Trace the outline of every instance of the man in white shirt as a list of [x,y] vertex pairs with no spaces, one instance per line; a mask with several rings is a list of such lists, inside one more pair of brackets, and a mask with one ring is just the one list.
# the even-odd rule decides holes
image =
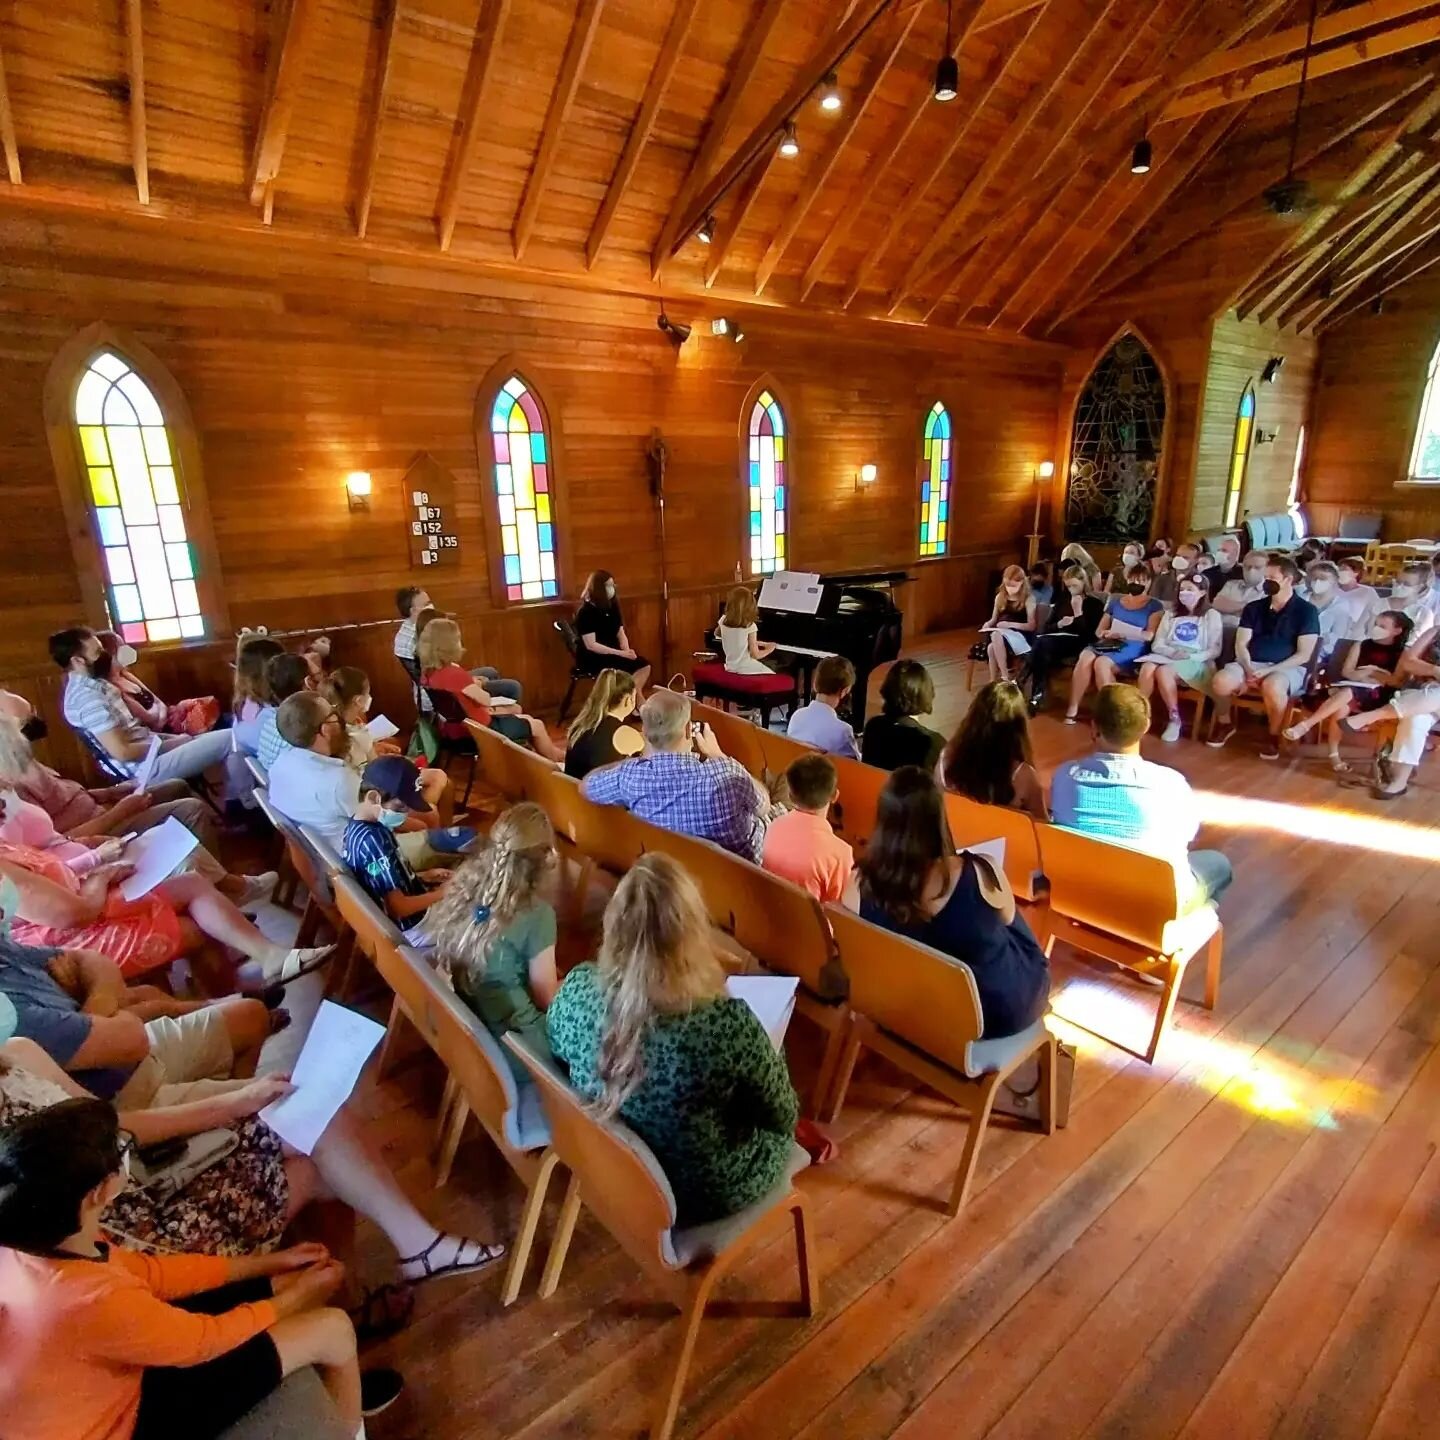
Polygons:
[[1243,579],[1240,562],[1241,554],[1241,543],[1236,537],[1227,535],[1217,542],[1215,563],[1203,572],[1213,601],[1229,581]]
[[854,665],[843,656],[828,656],[819,663],[815,675],[815,698],[792,714],[786,731],[790,738],[827,753],[859,760],[859,749],[853,729],[838,717],[838,709],[852,691],[856,677]]
[[1429,602],[1431,568],[1424,561],[1407,563],[1393,584],[1387,608],[1399,610],[1406,614],[1413,622],[1412,634],[1418,638],[1436,625],[1436,614]]
[[340,853],[345,829],[359,802],[359,773],[345,763],[350,740],[340,715],[330,701],[312,691],[302,691],[281,702],[275,722],[280,736],[287,744],[269,769],[269,796],[277,811],[298,824],[309,826]]
[[1213,608],[1220,612],[1226,630],[1232,632],[1238,627],[1240,616],[1247,604],[1264,597],[1266,553],[1261,551],[1251,551],[1245,557],[1239,577],[1231,579],[1220,586],[1214,595]]
[[1339,593],[1337,600],[1345,606],[1349,616],[1352,635],[1362,637],[1367,634],[1375,614],[1388,607],[1381,599],[1375,588],[1363,582],[1366,572],[1364,560],[1358,556],[1349,556],[1337,561]]

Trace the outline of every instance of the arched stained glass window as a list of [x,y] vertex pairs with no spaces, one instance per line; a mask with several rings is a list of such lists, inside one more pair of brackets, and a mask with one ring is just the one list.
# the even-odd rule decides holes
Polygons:
[[1226,494],[1223,523],[1225,528],[1232,528],[1238,525],[1251,449],[1256,411],[1254,386],[1247,385],[1238,409]]
[[944,555],[948,547],[948,518],[951,469],[951,422],[948,412],[942,403],[937,401],[926,416],[920,477],[921,507],[919,540],[921,558]]
[[751,574],[765,574],[784,569],[786,564],[786,529],[787,443],[785,418],[779,402],[768,390],[762,390],[751,412],[748,431],[748,476],[750,567]]
[[128,643],[167,641],[204,636],[205,624],[197,591],[195,551],[187,531],[184,502],[165,418],[149,386],[122,358],[110,351],[100,351],[90,362],[75,391],[74,414],[88,479],[88,501],[103,554],[107,604],[113,625]]
[[500,387],[495,400],[490,424],[506,598],[512,602],[557,598],[556,538],[549,450],[544,417],[536,395],[518,375],[513,375]]

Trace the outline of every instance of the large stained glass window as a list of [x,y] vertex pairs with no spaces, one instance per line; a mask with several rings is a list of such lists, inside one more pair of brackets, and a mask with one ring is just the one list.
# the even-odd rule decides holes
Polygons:
[[531,601],[557,597],[556,540],[548,443],[542,411],[534,395],[520,376],[511,376],[497,393],[491,420],[495,488],[499,512],[506,598],[511,601]]
[[951,424],[948,412],[942,403],[936,402],[926,416],[920,479],[921,491],[920,558],[945,555],[947,549],[949,497],[951,470]]
[[749,422],[748,471],[750,574],[765,574],[784,569],[786,564],[786,500],[787,476],[786,427],[782,409],[773,395],[766,389],[756,400]]
[[1247,386],[1239,404],[1234,434],[1231,461],[1228,475],[1223,524],[1225,528],[1233,528],[1238,524],[1251,448],[1256,410],[1255,392],[1252,386]]
[[195,551],[187,533],[184,504],[165,418],[151,390],[129,364],[111,351],[102,351],[91,361],[76,389],[74,414],[87,473],[89,504],[102,549],[111,622],[127,643],[167,641],[204,636],[205,626],[196,585]]
[[1408,475],[1411,480],[1431,483],[1440,482],[1440,382],[1440,345],[1430,359],[1420,412],[1413,443]]

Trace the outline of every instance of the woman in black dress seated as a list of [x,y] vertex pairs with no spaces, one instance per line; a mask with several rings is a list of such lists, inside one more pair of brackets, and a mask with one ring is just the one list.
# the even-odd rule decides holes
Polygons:
[[650,662],[632,648],[625,630],[613,575],[604,569],[589,574],[573,623],[580,642],[579,664],[587,673],[598,675],[601,669],[610,668],[625,671],[634,677],[638,693],[637,701],[643,699],[650,672]]
[[945,816],[943,796],[931,773],[914,766],[896,770],[880,795],[876,825],[844,900],[866,920],[963,961],[973,973],[981,1003],[984,1039],[996,1039],[1019,1033],[1040,1020],[1048,1007],[1049,975],[1047,959],[1017,907],[1006,877],[987,857],[956,853]]
[[861,757],[865,764],[892,771],[904,765],[915,765],[933,772],[945,744],[945,737],[923,725],[914,717],[931,714],[934,702],[934,684],[924,666],[918,661],[901,659],[892,666],[881,687],[882,712],[867,723],[862,736]]
[[1055,669],[1074,663],[1085,648],[1094,642],[1097,628],[1104,613],[1104,601],[1099,595],[1092,593],[1086,571],[1080,565],[1066,566],[1061,575],[1052,609],[1042,633],[1035,638],[1026,668],[1031,680],[1030,711],[1036,714],[1044,704],[1049,678]]
[[594,769],[639,754],[645,745],[639,732],[624,723],[636,708],[636,685],[629,673],[607,667],[596,679],[586,703],[568,731],[565,772],[576,779],[582,779]]

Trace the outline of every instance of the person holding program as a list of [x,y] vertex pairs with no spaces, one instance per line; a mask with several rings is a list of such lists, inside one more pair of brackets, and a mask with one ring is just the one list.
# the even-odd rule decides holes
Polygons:
[[1126,572],[1121,589],[1107,601],[1104,615],[1096,631],[1096,642],[1080,653],[1071,680],[1065,724],[1077,724],[1079,707],[1092,681],[1098,689],[1112,683],[1122,674],[1132,673],[1137,662],[1147,652],[1158,629],[1165,607],[1149,593],[1153,573],[1145,563],[1137,563]]
[[1206,692],[1223,648],[1224,634],[1221,616],[1210,604],[1209,593],[1200,576],[1185,574],[1176,590],[1176,608],[1163,617],[1150,651],[1139,660],[1138,689],[1148,700],[1157,688],[1167,710],[1167,723],[1161,738],[1169,744],[1178,741],[1183,731],[1178,701],[1181,686]]
[[1038,603],[1026,572],[1017,565],[1011,565],[1003,572],[1001,585],[995,596],[990,618],[981,628],[981,636],[989,639],[982,642],[988,659],[991,680],[1009,679],[1009,659],[1012,654],[1025,655],[1030,651],[1029,638],[1036,632]]

